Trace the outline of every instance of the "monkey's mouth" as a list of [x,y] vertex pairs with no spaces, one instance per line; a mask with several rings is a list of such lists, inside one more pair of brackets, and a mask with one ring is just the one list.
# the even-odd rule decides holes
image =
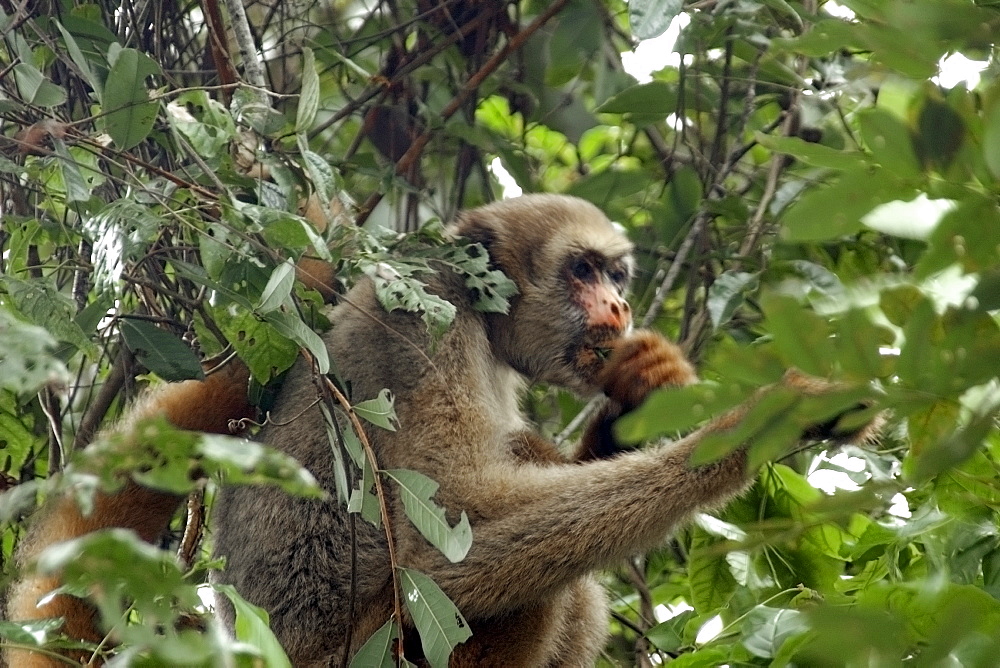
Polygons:
[[571,356],[571,363],[578,374],[589,382],[593,382],[600,373],[623,334],[619,329],[608,327],[597,327],[586,330]]

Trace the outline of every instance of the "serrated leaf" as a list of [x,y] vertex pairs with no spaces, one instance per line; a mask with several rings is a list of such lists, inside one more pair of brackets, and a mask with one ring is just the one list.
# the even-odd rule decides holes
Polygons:
[[408,568],[399,569],[404,602],[411,615],[420,636],[425,656],[432,668],[445,668],[454,647],[471,637],[472,633],[467,622],[455,606],[433,580],[424,574]]
[[683,9],[683,0],[631,0],[628,4],[629,14],[629,21],[633,35],[640,40],[655,38],[667,30],[671,22]]
[[382,471],[399,485],[400,494],[406,514],[424,537],[437,548],[453,563],[463,560],[471,547],[473,538],[468,518],[463,510],[456,526],[451,528],[445,515],[445,510],[431,499],[439,487],[438,483],[417,471],[398,469]]
[[320,82],[316,68],[315,57],[311,48],[303,47],[302,81],[296,117],[295,132],[305,132],[311,127],[315,119],[319,104]]
[[395,668],[397,664],[394,658],[393,646],[398,634],[398,628],[395,622],[390,619],[372,635],[358,651],[350,663],[350,668]]
[[127,346],[142,364],[165,380],[172,381],[204,378],[204,373],[197,357],[191,349],[174,335],[158,328],[151,323],[139,320],[122,318],[120,322],[120,330]]
[[456,311],[455,306],[442,298],[427,291],[425,285],[418,280],[397,274],[389,278],[377,275],[374,278],[377,297],[384,308],[390,312],[397,309],[420,314],[429,332],[435,337],[441,336],[453,322]]
[[397,431],[399,423],[394,408],[394,397],[388,389],[383,389],[375,399],[362,401],[354,405],[353,409],[358,416],[384,429],[391,431]]
[[267,313],[278,309],[283,305],[288,303],[295,280],[295,270],[294,265],[289,259],[275,267],[269,278],[268,282],[263,291],[256,310],[262,313]]
[[291,663],[269,625],[269,617],[267,611],[246,601],[236,590],[233,586],[224,584],[214,584],[212,589],[226,596],[232,604],[235,611],[235,635],[238,640],[249,643],[260,651],[265,665],[271,668],[291,668]]
[[692,533],[692,541],[687,561],[690,592],[689,601],[698,613],[707,613],[724,607],[732,597],[736,589],[737,585],[723,554],[717,548],[718,541],[703,531],[695,529]]
[[157,73],[160,69],[149,57],[134,49],[126,48],[119,52],[109,73],[104,87],[103,104],[105,129],[117,146],[123,150],[131,149],[145,139],[153,127],[159,107],[158,102],[150,101],[145,81],[147,77]]

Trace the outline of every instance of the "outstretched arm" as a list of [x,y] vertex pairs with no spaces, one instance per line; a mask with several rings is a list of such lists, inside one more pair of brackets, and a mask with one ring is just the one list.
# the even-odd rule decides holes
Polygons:
[[[691,454],[707,436],[737,428],[763,392],[677,442],[639,451],[625,452],[613,458],[554,466],[532,464],[500,471],[479,490],[490,503],[472,513],[474,541],[466,560],[451,565],[433,549],[419,555],[413,565],[429,573],[467,616],[488,616],[541,601],[578,577],[660,544],[668,533],[699,510],[717,508],[745,489],[749,482],[746,445],[710,464],[691,466]],[[674,346],[655,334],[643,333],[626,339],[613,354],[601,381],[611,401],[626,411],[638,405],[658,381],[693,380],[693,372]],[[841,389],[836,384],[791,372],[779,383],[807,395],[819,395]]]

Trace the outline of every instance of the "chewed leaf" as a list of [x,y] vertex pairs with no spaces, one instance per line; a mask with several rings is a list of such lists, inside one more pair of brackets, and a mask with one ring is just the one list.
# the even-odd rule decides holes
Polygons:
[[437,483],[421,473],[410,470],[395,469],[384,472],[398,484],[406,514],[424,537],[437,548],[453,563],[460,561],[467,555],[472,543],[472,531],[466,512],[462,512],[459,520],[455,527],[451,527],[445,515],[445,510],[431,499],[439,487]]

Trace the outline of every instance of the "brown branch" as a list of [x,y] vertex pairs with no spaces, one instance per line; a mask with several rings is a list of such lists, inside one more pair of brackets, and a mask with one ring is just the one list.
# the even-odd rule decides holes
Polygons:
[[122,344],[107,377],[101,387],[95,399],[91,402],[81,421],[72,445],[73,450],[82,448],[92,440],[115,398],[118,396],[128,379],[134,376],[138,366],[134,356],[126,346]]

